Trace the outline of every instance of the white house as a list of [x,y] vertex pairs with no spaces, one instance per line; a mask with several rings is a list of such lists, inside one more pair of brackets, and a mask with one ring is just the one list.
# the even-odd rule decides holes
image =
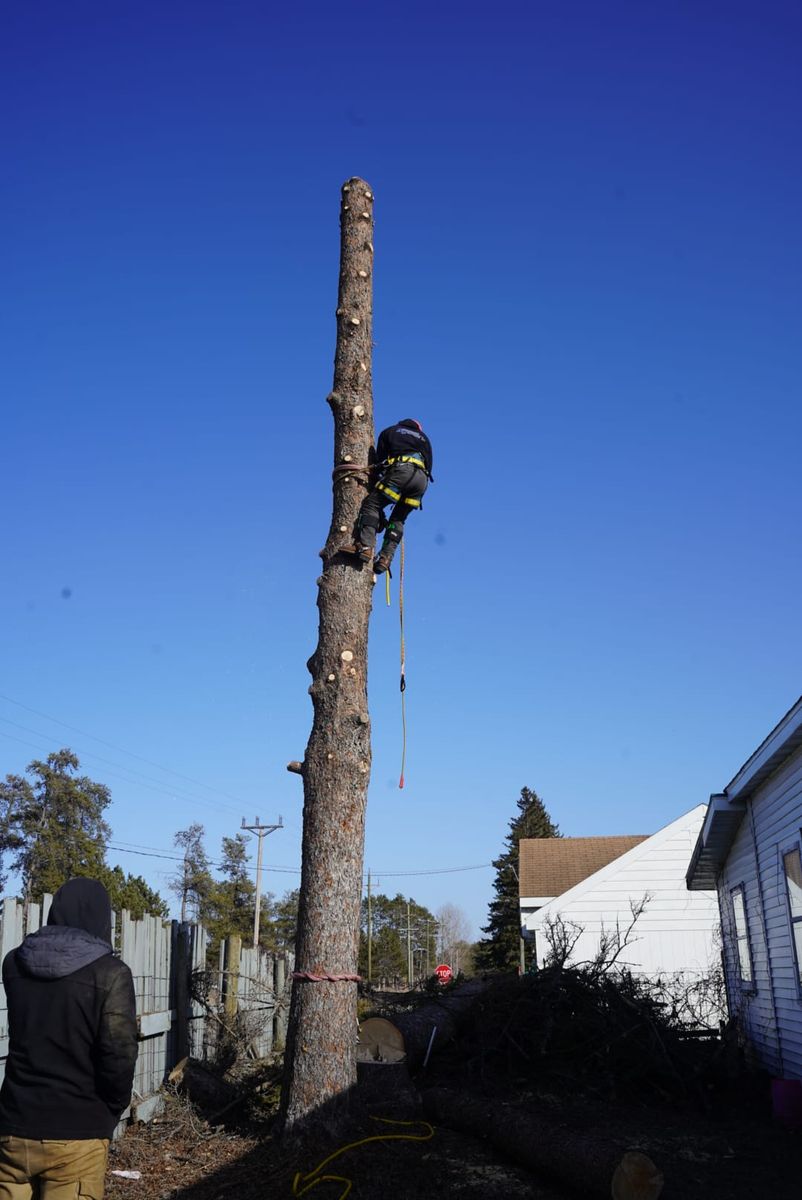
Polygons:
[[802,798],[802,697],[743,765],[722,793],[711,796],[687,872],[687,887],[693,891],[717,887],[720,911],[730,1012],[737,1018],[757,1063],[781,1078],[802,1080]]
[[[684,882],[687,863],[705,814],[705,805],[700,805],[650,836],[588,839],[532,839],[543,871],[541,885],[535,873],[524,874],[524,864],[528,856],[527,841],[521,841],[521,882],[529,889],[559,885],[560,873],[547,870],[561,857],[571,859],[587,853],[583,843],[601,842],[600,852],[607,855],[606,863],[558,894],[550,896],[547,891],[520,897],[523,938],[534,938],[537,964],[542,965],[549,949],[545,930],[557,916],[581,929],[572,957],[573,962],[589,961],[597,953],[602,935],[619,929],[623,935],[632,922],[632,908],[647,900],[619,962],[635,972],[648,975],[687,973],[694,976],[706,975],[719,954],[715,944],[718,916],[715,890],[689,893]],[[574,856],[572,843],[579,843]]]

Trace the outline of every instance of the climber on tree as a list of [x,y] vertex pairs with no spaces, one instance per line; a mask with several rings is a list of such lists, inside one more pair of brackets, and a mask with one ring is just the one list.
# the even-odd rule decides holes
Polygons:
[[381,432],[377,444],[374,469],[379,473],[376,482],[362,504],[356,523],[356,541],[354,547],[345,547],[367,564],[373,559],[377,533],[383,522],[383,510],[388,504],[394,503],[386,525],[382,547],[373,565],[374,572],[378,574],[388,570],[396,549],[403,535],[404,522],[411,511],[421,507],[422,498],[432,477],[432,446],[418,421],[405,419]]

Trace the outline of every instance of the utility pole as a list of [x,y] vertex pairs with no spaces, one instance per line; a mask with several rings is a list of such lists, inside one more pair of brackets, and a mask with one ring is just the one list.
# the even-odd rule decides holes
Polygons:
[[279,816],[277,825],[261,825],[259,816],[256,816],[254,825],[247,825],[244,816],[242,820],[241,828],[257,835],[258,839],[255,903],[254,928],[253,939],[254,947],[258,947],[259,941],[261,887],[262,849],[263,837],[283,827],[283,818]]
[[[520,920],[520,900],[519,898],[518,909],[519,939],[519,973],[522,975],[526,973],[525,941],[522,935]],[[518,887],[520,899],[520,879],[519,872],[511,862],[509,866],[513,873]],[[520,866],[520,848],[519,850],[519,868]]]
[[413,965],[412,954],[411,931],[410,903],[408,899],[406,906],[407,912],[407,962],[408,984],[411,989],[413,980]]

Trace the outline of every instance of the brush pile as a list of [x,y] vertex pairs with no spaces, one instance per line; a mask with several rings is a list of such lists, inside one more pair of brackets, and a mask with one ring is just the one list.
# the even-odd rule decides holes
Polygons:
[[674,1019],[649,985],[623,970],[599,971],[585,967],[553,966],[523,977],[500,977],[475,999],[457,1046],[469,1083],[492,1092],[514,1083],[523,1088],[560,1095],[579,1091],[605,1099],[639,1099],[649,1095],[674,1102],[697,1100],[724,1069],[727,1046],[718,1039],[689,1039],[687,1029]]

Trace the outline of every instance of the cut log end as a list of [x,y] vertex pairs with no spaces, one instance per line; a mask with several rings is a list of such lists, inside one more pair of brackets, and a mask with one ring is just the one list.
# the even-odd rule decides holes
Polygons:
[[288,762],[286,768],[289,773],[295,773],[301,775],[303,772],[303,763],[296,760]]
[[662,1193],[664,1182],[664,1175],[649,1156],[639,1151],[627,1151],[615,1170],[611,1185],[611,1194],[614,1200],[656,1200]]
[[390,1021],[380,1017],[369,1017],[359,1026],[359,1037],[357,1049],[357,1061],[398,1062],[406,1058],[403,1035]]

